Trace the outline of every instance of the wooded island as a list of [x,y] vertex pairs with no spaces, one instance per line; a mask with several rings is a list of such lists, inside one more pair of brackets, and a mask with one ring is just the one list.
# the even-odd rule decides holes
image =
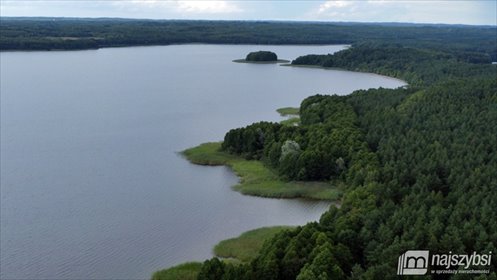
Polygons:
[[277,55],[273,52],[267,51],[258,51],[256,52],[252,52],[247,55],[245,60],[254,62],[261,61],[269,62],[272,61],[277,61],[278,59]]

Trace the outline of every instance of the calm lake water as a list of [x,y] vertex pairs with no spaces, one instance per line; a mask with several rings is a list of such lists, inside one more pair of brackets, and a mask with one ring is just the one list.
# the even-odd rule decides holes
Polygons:
[[248,52],[262,49],[275,51],[282,59],[293,59],[300,55],[332,53],[344,46],[275,46],[178,45],[172,46],[121,48],[68,52],[1,52],[1,236],[1,279],[126,279],[149,278],[153,271],[189,260],[202,260],[211,256],[212,246],[222,239],[236,236],[247,230],[267,225],[298,225],[315,220],[329,207],[329,203],[300,200],[268,199],[244,196],[229,189],[238,180],[227,168],[194,166],[183,159],[177,152],[203,142],[221,140],[227,130],[262,120],[280,120],[274,109],[285,106],[298,106],[302,99],[313,94],[347,94],[354,90],[378,87],[396,88],[405,84],[401,81],[371,74],[315,69],[232,63],[231,60],[244,57]]

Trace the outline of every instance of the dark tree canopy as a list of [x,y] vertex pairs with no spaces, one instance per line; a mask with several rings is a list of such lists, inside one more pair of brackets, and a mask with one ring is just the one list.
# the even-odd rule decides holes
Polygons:
[[492,61],[497,61],[497,49],[496,44],[497,28],[493,26],[464,26],[460,25],[363,23],[313,22],[217,21],[181,20],[149,20],[98,18],[24,18],[0,17],[0,50],[39,50],[62,49],[86,49],[119,46],[179,44],[186,43],[234,44],[257,44],[261,45],[278,44],[357,44],[363,42],[373,42],[402,44],[406,46],[444,49],[469,62],[486,62],[490,56]]
[[[497,206],[497,67],[489,64],[489,57],[483,52],[476,54],[457,44],[451,44],[449,39],[444,46],[416,47],[398,44],[358,44],[349,49],[330,55],[308,55],[296,59],[293,64],[326,66],[373,72],[400,77],[410,82],[408,88],[359,90],[347,96],[315,95],[303,100],[300,107],[301,124],[297,127],[265,122],[256,123],[243,128],[233,129],[225,135],[223,150],[249,158],[262,161],[282,177],[291,180],[330,180],[343,182],[346,187],[340,208],[331,207],[318,222],[280,233],[264,245],[257,258],[248,264],[239,265],[225,264],[221,269],[213,270],[214,259],[204,264],[205,275],[216,275],[217,279],[274,280],[298,279],[399,279],[396,274],[398,257],[407,250],[425,249],[442,254],[450,252],[462,254],[497,252],[497,223],[495,217]],[[432,279],[497,279],[497,262],[486,267],[490,274],[465,276],[457,275],[426,275]]]
[[273,52],[267,51],[256,51],[258,52],[253,52],[249,53],[246,57],[246,61],[277,61],[278,59],[277,55]]

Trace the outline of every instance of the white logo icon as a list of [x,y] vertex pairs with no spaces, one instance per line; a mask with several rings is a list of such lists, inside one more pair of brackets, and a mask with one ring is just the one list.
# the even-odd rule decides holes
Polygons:
[[398,258],[398,268],[397,275],[422,275],[426,274],[428,270],[429,252],[428,250],[408,250]]

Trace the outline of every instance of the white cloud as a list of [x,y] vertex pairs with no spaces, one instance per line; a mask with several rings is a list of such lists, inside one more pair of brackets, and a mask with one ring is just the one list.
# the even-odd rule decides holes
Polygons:
[[332,10],[336,9],[339,9],[347,7],[352,5],[352,2],[350,1],[343,1],[335,0],[331,0],[329,1],[325,1],[327,2],[321,4],[318,9],[318,13],[335,12]]
[[112,17],[135,18],[168,19],[218,19],[231,20],[248,19],[255,20],[264,19],[302,20],[343,21],[372,22],[405,22],[487,24],[497,25],[497,2],[493,0],[462,0],[458,1],[442,0],[345,0],[297,1],[282,0],[264,1],[236,0],[90,0],[0,0],[0,16],[53,16],[76,17]]
[[495,3],[494,6],[494,11],[488,11],[483,7],[488,5],[489,1],[463,1],[433,0],[427,1],[405,0],[401,1],[387,0],[347,0],[345,1],[324,1],[306,14],[305,19],[310,20],[353,21],[364,22],[407,22],[430,23],[458,23],[481,24],[483,23],[482,15],[486,18],[491,18],[492,14],[495,19]]
[[177,7],[180,12],[193,13],[228,13],[241,12],[242,10],[237,5],[232,2],[224,1],[176,1]]
[[135,0],[129,1],[123,0],[125,1],[113,1],[114,4],[122,8],[137,9],[158,9],[157,12],[161,10],[169,12],[174,12],[182,14],[221,14],[241,12],[242,10],[236,3],[225,0],[151,0]]
[[113,17],[136,18],[151,18],[162,19],[167,18],[188,19],[192,18],[215,19],[222,17],[236,19],[245,11],[239,6],[240,2],[225,0],[119,0],[75,0],[73,1],[61,0],[0,0],[0,16],[53,16],[76,17]]

